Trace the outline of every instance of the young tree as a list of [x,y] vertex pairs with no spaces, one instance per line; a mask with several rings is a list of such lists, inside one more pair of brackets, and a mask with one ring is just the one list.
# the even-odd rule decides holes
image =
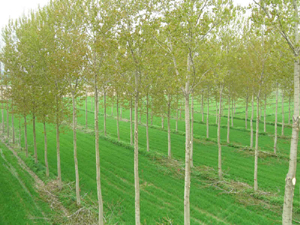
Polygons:
[[297,158],[297,151],[299,131],[299,61],[298,57],[299,53],[299,48],[297,47],[299,44],[299,16],[298,1],[296,0],[282,1],[274,3],[270,3],[269,1],[261,0],[260,2],[256,1],[254,2],[261,8],[268,19],[267,24],[281,34],[281,35],[285,40],[294,56],[293,61],[294,59],[294,112],[292,130],[292,135],[290,149],[289,171],[288,172],[285,181],[285,191],[283,208],[282,221],[284,225],[288,224],[292,224],[292,214],[293,202],[294,190],[296,181],[295,174],[296,176]]

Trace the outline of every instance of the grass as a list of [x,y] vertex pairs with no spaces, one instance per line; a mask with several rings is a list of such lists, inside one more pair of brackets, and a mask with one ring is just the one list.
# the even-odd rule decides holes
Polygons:
[[32,177],[25,171],[21,168],[16,159],[13,155],[6,147],[3,143],[0,143],[0,169],[1,173],[0,180],[0,191],[1,195],[0,200],[0,224],[5,225],[16,224],[14,225],[33,224],[48,224],[48,216],[51,215],[50,209],[48,205],[43,202],[35,188],[35,183]]
[[[279,224],[281,220],[281,208],[283,201],[284,181],[288,166],[288,159],[264,156],[259,158],[258,184],[262,192],[254,194],[252,190],[254,161],[253,154],[246,149],[250,142],[249,131],[244,129],[243,107],[237,108],[234,120],[234,126],[231,130],[231,140],[242,146],[238,148],[224,145],[222,149],[224,181],[220,183],[216,177],[217,171],[217,144],[206,140],[206,126],[200,122],[202,117],[199,113],[195,113],[194,168],[192,174],[191,197],[191,224]],[[171,136],[172,144],[172,160],[167,160],[167,130],[158,129],[161,119],[154,117],[154,125],[149,129],[150,143],[150,153],[146,152],[146,135],[144,126],[139,125],[139,144],[140,148],[139,161],[139,167],[141,191],[141,218],[142,224],[182,224],[183,219],[184,149],[184,122],[179,120],[178,128],[180,132],[172,132]],[[133,149],[129,144],[129,123],[125,121],[120,121],[120,130],[121,142],[117,142],[116,123],[115,118],[107,117],[107,127],[108,137],[104,137],[102,132],[100,136],[101,177],[105,216],[109,224],[134,224],[134,187],[133,164]],[[81,196],[89,196],[96,201],[96,183],[94,141],[93,132],[87,132],[83,129],[78,131],[77,139],[80,180]],[[71,182],[75,180],[74,164],[73,159],[72,131],[66,126],[61,136],[61,155],[62,177],[65,182]],[[56,176],[56,159],[55,130],[52,125],[48,125],[48,157],[50,169],[52,176]],[[267,134],[260,136],[259,143],[262,150],[272,152],[274,130],[271,124],[272,120],[268,117]],[[38,159],[42,166],[44,159],[43,126],[37,123]],[[216,137],[216,132],[214,108],[212,107],[210,117],[210,134],[212,139]],[[289,140],[279,139],[279,150],[282,155],[288,155]],[[43,179],[45,171],[43,166],[37,168],[31,160],[27,158],[26,163]],[[299,210],[300,195],[295,191],[294,215],[296,219],[300,217]],[[28,126],[29,151],[33,155],[33,146],[32,127]],[[60,199],[66,207],[74,206],[75,198],[65,198]],[[93,122],[94,114],[90,111],[88,115],[89,129],[93,129]],[[225,142],[227,128],[222,126],[221,137]],[[84,116],[78,116],[78,125],[84,126]],[[123,109],[123,118],[129,119],[129,111]],[[102,130],[103,117],[100,113],[99,123]],[[227,120],[223,116],[221,125],[226,126]],[[175,122],[173,118],[171,126],[175,130]],[[286,133],[288,136],[291,128],[286,127]],[[25,159],[24,153],[20,152],[21,157]],[[88,109],[92,108],[89,100]],[[299,190],[298,183],[295,190]],[[145,121],[144,115],[141,121]],[[272,112],[271,108],[268,113]]]

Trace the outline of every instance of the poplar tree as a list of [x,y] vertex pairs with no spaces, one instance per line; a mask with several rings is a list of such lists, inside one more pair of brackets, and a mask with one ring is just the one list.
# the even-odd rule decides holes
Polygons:
[[266,24],[273,28],[277,32],[285,39],[286,43],[289,47],[291,52],[294,56],[290,59],[294,61],[294,111],[292,127],[292,133],[290,149],[290,153],[289,168],[285,181],[285,191],[283,209],[282,220],[282,224],[287,225],[292,224],[292,218],[293,200],[294,192],[296,181],[297,155],[297,151],[299,132],[299,71],[300,67],[299,62],[299,8],[299,4],[297,0],[281,1],[275,3],[271,3],[268,1],[262,0],[260,1],[255,1],[256,5],[257,5],[261,8],[263,12],[267,17]]

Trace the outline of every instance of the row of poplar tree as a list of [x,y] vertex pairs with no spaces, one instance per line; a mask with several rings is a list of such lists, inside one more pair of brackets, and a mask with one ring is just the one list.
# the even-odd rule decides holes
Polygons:
[[[135,208],[136,224],[140,224],[140,204],[138,162],[138,116],[142,114],[146,115],[147,150],[149,151],[148,123],[155,116],[168,119],[168,157],[171,158],[171,119],[176,119],[176,128],[182,109],[184,109],[186,130],[184,198],[184,224],[190,224],[190,175],[193,164],[193,129],[194,99],[201,103],[199,108],[204,123],[204,103],[207,108],[206,116],[207,136],[209,138],[209,103],[213,98],[216,102],[216,121],[218,125],[218,177],[222,180],[222,170],[220,128],[222,106],[227,105],[228,112],[227,135],[227,142],[230,143],[230,126],[232,126],[236,103],[245,102],[245,128],[247,129],[248,113],[251,103],[251,127],[250,147],[253,147],[254,131],[252,122],[255,102],[257,111],[256,116],[254,190],[258,190],[257,177],[258,142],[260,113],[264,111],[264,131],[266,131],[266,110],[268,97],[276,92],[276,113],[274,147],[275,155],[277,144],[277,114],[279,89],[282,96],[282,116],[284,100],[294,105],[292,153],[297,140],[299,107],[296,101],[299,97],[298,60],[298,14],[297,1],[291,1],[285,4],[279,2],[277,6],[263,1],[257,2],[247,9],[234,6],[231,0],[209,0],[201,1],[159,0],[103,1],[97,0],[62,0],[51,1],[48,5],[18,19],[9,21],[2,33],[4,44],[0,59],[6,69],[2,78],[2,99],[11,115],[18,115],[24,118],[25,136],[25,147],[27,155],[27,118],[29,114],[33,124],[34,156],[37,163],[36,131],[35,127],[36,121],[42,122],[44,126],[46,175],[49,175],[47,156],[47,140],[46,123],[56,124],[57,169],[59,183],[61,187],[60,150],[59,138],[61,125],[68,117],[72,117],[74,157],[75,164],[77,204],[80,204],[80,195],[76,140],[78,103],[90,93],[94,94],[97,188],[99,211],[99,224],[103,224],[103,205],[101,192],[98,118],[99,110],[99,96],[103,97],[104,125],[103,131],[106,136],[107,97],[113,98],[117,108],[117,125],[120,119],[119,107],[127,107],[130,111],[130,141],[134,148]],[[295,161],[291,153],[290,168],[286,181],[286,190],[285,203],[284,209],[291,213],[283,217],[283,221],[291,221],[292,201],[294,186],[291,182],[295,175]],[[282,125],[282,136],[284,129],[284,115]],[[118,124],[117,133],[120,139]],[[295,71],[293,80],[293,66]]]

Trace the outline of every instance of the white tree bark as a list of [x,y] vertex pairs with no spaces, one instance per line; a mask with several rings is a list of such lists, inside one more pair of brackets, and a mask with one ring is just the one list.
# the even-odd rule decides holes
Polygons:
[[180,112],[180,116],[179,117],[181,121],[182,116],[182,112],[181,105],[179,110]]
[[249,97],[247,92],[246,100],[245,115],[245,129],[247,129],[248,121],[248,99]]
[[194,100],[193,95],[192,93],[191,102],[191,126],[190,124],[191,128],[190,143],[191,143],[190,146],[190,166],[193,167],[193,131],[194,115]]
[[138,75],[138,71],[136,71],[135,78],[135,124],[134,147],[134,170],[135,190],[135,223],[136,225],[140,225],[140,193],[139,182],[138,157],[138,106],[139,96],[139,92],[138,85],[139,87]]
[[210,98],[209,93],[209,86],[207,92],[208,92],[207,101],[207,114],[206,129],[206,137],[209,138],[209,96]]
[[122,119],[122,104],[120,107],[120,115],[119,116],[121,121]]
[[7,102],[6,106],[7,110],[6,109],[7,113],[7,138],[8,142],[10,142],[9,139],[9,107]]
[[186,83],[185,94],[185,130],[186,134],[185,147],[186,148],[185,155],[185,176],[184,195],[184,225],[190,225],[190,186],[191,182],[190,177],[190,131],[190,125],[189,98],[189,82]]
[[12,114],[12,141],[14,145],[15,143],[15,134],[14,121],[14,114]]
[[132,119],[132,114],[133,108],[132,103],[132,99],[131,97],[130,104],[130,145],[133,145],[133,135],[132,122],[133,124]]
[[233,102],[234,106],[233,105],[234,109],[233,115],[235,115],[236,111],[236,102],[234,98]]
[[153,117],[154,115],[152,111],[151,112],[151,126],[153,126]]
[[[191,144],[190,137],[190,108],[189,104],[190,92],[190,73],[191,57],[192,56],[188,55],[187,63],[187,67],[188,73],[187,73],[184,93],[185,103],[185,138],[186,136],[185,145],[185,174],[184,195],[184,225],[190,225],[190,193],[191,179],[190,174],[191,170],[190,169],[191,165],[190,154],[190,148]],[[177,70],[177,74],[179,73]],[[175,65],[175,60],[174,63]]]
[[76,195],[76,202],[78,206],[81,204],[80,195],[79,178],[78,160],[77,157],[77,141],[76,132],[77,126],[76,109],[76,103],[75,94],[73,90],[72,92],[72,96],[73,114],[73,141],[74,159],[75,171]]
[[220,138],[220,132],[221,128],[220,127],[221,123],[221,119],[222,103],[222,97],[223,85],[220,85],[220,94],[219,105],[218,122],[217,136],[218,144],[218,175],[220,180],[222,180],[222,150]]
[[178,129],[178,108],[176,111],[176,129],[175,127],[177,133]]
[[[233,120],[234,120],[235,106],[234,100],[232,97],[232,102],[231,117],[231,124],[232,128],[234,125]],[[230,106],[230,103],[229,104]]]
[[47,136],[46,127],[46,123],[44,120],[43,124],[44,130],[44,155],[45,161],[46,173],[46,177],[49,177],[49,170],[48,159],[47,144]]
[[57,121],[56,126],[56,141],[57,157],[57,165],[58,181],[58,186],[60,190],[62,187],[61,169],[60,152],[60,146],[59,135],[60,131],[59,130],[59,125]]
[[217,98],[215,99],[216,103],[216,125],[218,125],[218,109]]
[[[283,210],[282,219],[282,225],[292,225],[292,216],[293,202],[294,192],[296,181],[297,157],[297,153],[299,133],[299,58],[295,57],[296,59],[294,63],[294,112],[292,130],[292,135],[290,148],[290,152],[289,169],[285,181],[285,190]],[[299,39],[298,28],[299,24],[298,5],[296,0],[293,0],[294,7],[295,13],[295,45],[297,46],[299,43]],[[299,53],[298,46],[297,48],[297,56]]]
[[24,117],[24,137],[25,147],[26,157],[28,157],[28,151],[27,136],[27,122],[25,114]]
[[291,123],[291,106],[290,108],[291,104],[291,97],[289,97],[289,109],[288,122],[289,126]]
[[91,95],[91,111],[93,111],[93,99]]
[[202,89],[201,102],[201,108],[202,118],[202,122],[204,122],[204,92]]
[[97,187],[98,207],[98,211],[99,209],[98,215],[98,219],[99,225],[104,225],[103,214],[103,203],[101,189],[100,167],[100,162],[99,143],[99,135],[98,116],[98,96],[97,79],[97,75],[95,75],[94,82],[94,91],[95,95],[94,98],[95,106],[94,104],[95,111],[95,115],[94,113],[95,119],[95,141],[96,161],[96,177]]
[[[4,116],[4,104],[2,101],[2,125],[3,133],[4,135],[5,129]],[[4,99],[3,94],[3,90],[2,93],[2,100]]]
[[112,100],[111,111],[111,115],[113,118],[113,107],[114,109],[113,97]]
[[88,127],[88,107],[87,109],[88,102],[88,98],[87,89],[86,87],[86,92],[85,107],[85,124],[86,130]]
[[277,149],[277,130],[278,116],[277,118],[278,110],[278,81],[276,84],[276,102],[275,117],[275,126],[274,141],[274,152],[276,155]]
[[170,160],[172,156],[171,153],[171,130],[170,126],[171,114],[171,103],[170,94],[168,97],[168,111],[167,115],[168,119],[167,117],[168,121],[168,157]]
[[[142,111],[140,109],[140,114],[138,115],[140,115],[139,119],[139,123],[142,124]],[[141,102],[141,104],[142,104],[142,103]],[[141,107],[142,109],[142,106]]]
[[104,109],[104,129],[103,127],[104,131],[104,135],[107,136],[106,123],[107,116],[106,113],[106,106],[107,108],[106,101],[106,91],[104,87],[103,89],[103,96],[104,106],[103,111]]
[[34,155],[36,165],[38,161],[37,154],[37,150],[36,135],[36,129],[35,120],[35,116],[33,113],[33,135],[34,149]]
[[254,191],[257,191],[258,189],[258,182],[257,178],[258,168],[258,154],[259,154],[258,150],[258,146],[259,130],[259,105],[260,89],[257,96],[257,107],[256,124],[256,133],[255,150],[255,154],[254,171]]
[[281,135],[284,136],[284,128],[285,124],[284,119],[284,93],[282,89],[282,130]]
[[148,153],[150,151],[149,144],[149,128],[148,124],[149,116],[149,95],[147,92],[146,107],[146,141],[147,149]]
[[252,110],[251,114],[250,127],[251,131],[250,132],[250,148],[253,148],[253,124],[254,110],[254,104],[253,93],[252,96],[252,101],[251,99],[252,103],[251,102],[252,106]]
[[299,61],[298,59],[295,61],[294,68],[294,111],[292,129],[292,133],[290,149],[290,153],[289,168],[285,181],[285,190],[283,210],[282,219],[282,224],[287,225],[291,225],[292,223],[293,200],[296,180],[297,158],[298,139],[299,135]]
[[60,109],[59,108],[58,98],[57,95],[55,99],[56,105],[56,142],[57,160],[57,166],[58,182],[58,186],[60,190],[62,187],[61,169],[60,152],[60,142],[59,137],[60,131],[59,126],[60,128],[59,113]]
[[21,143],[21,117],[19,117],[19,145],[22,150]]
[[231,105],[230,100],[230,96],[228,99],[228,109],[227,124],[227,143],[230,143],[230,103]]
[[117,118],[117,133],[118,141],[120,141],[120,137],[119,124],[119,99],[118,92],[116,96],[117,100],[116,98],[116,104]]
[[264,103],[265,101],[264,108],[264,132],[266,132],[266,115],[267,101],[267,96],[265,93],[265,99]]

